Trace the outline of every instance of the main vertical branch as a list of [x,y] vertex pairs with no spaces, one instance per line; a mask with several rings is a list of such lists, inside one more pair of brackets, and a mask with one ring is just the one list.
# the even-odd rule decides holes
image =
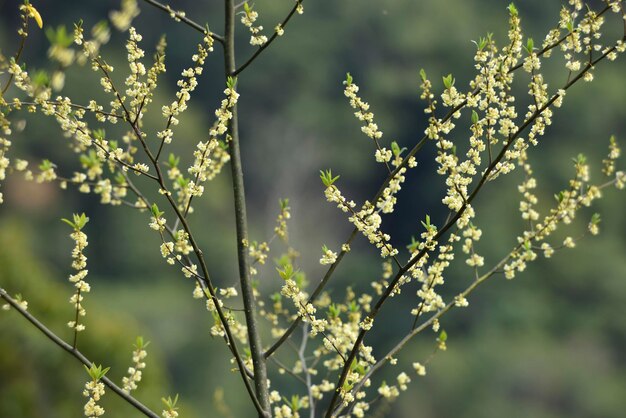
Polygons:
[[[267,382],[267,376],[266,361],[264,357],[256,314],[256,306],[250,276],[250,267],[248,261],[247,251],[248,235],[244,183],[240,152],[238,125],[238,114],[236,103],[231,109],[232,117],[229,127],[230,142],[229,151],[230,152],[236,221],[238,260],[241,287],[251,354],[254,368],[254,377],[256,394],[266,416],[270,416],[269,392]],[[233,0],[225,0],[225,41],[224,45],[225,57],[225,71],[226,77],[233,75],[236,69],[235,56],[235,6]]]

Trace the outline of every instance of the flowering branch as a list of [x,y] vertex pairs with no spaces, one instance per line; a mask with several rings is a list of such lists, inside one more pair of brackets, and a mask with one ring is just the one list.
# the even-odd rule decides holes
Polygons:
[[296,0],[296,3],[282,22],[276,27],[274,32],[271,37],[256,50],[249,59],[244,62],[239,68],[233,70],[228,74],[234,77],[241,73],[243,71],[273,42],[280,36],[282,36],[284,32],[284,29],[295,13],[302,14],[302,4],[305,0]]
[[[425,134],[411,149],[401,162],[383,181],[379,189],[371,200],[373,203],[378,201],[389,184],[409,163],[426,144],[430,138]],[[329,281],[337,266],[343,259],[346,252],[342,250],[338,255],[336,260],[329,268],[311,295],[308,302],[311,303],[317,299]],[[301,321],[302,317],[296,317],[287,329],[281,336],[265,353],[265,357],[269,357],[286,341],[299,325]],[[571,32],[561,37],[556,41],[544,47],[536,53],[537,57],[542,57],[561,44],[574,33],[581,32],[580,28],[576,26]],[[467,98],[458,104],[452,107],[441,119],[441,123],[445,123],[452,119],[453,116],[467,105]],[[359,230],[355,227],[348,238],[345,240],[344,245],[350,245]],[[506,74],[511,74],[523,67],[523,62],[511,67]],[[609,4],[597,13],[599,17],[611,10],[611,6]],[[475,95],[481,92],[480,86],[476,86],[469,95]],[[623,41],[626,41],[626,26],[625,24],[624,33]]]
[[[459,211],[449,220],[447,224],[438,231],[433,240],[438,241],[461,217],[478,194],[486,182],[489,177],[504,157],[507,151],[513,143],[516,138],[534,121],[560,97],[562,95],[556,94],[541,107],[534,112],[517,130],[508,140],[498,155],[485,171],[475,189],[463,204]],[[418,253],[406,264],[398,271],[374,306],[369,315],[370,319],[376,317],[381,308],[395,290],[396,286],[403,276],[418,262],[425,256],[428,250],[425,248]],[[355,358],[363,341],[369,329],[362,329],[357,337],[352,349],[348,356],[338,381],[337,387],[341,389],[346,379],[352,362]],[[593,61],[588,63],[575,77],[566,83],[562,90],[566,91],[568,89],[581,79],[599,62],[616,50],[617,46],[615,45],[606,50],[602,55]],[[328,418],[335,416],[335,406],[340,396],[340,389],[333,394],[326,416]]]
[[[27,320],[58,346],[74,357],[87,367],[91,367],[93,363],[77,349],[64,341],[42,323],[34,316],[28,312],[21,306],[19,302],[10,297],[4,289],[0,288],[0,297],[15,309]],[[152,418],[159,418],[158,414],[152,411],[109,379],[103,376],[102,382],[114,392],[135,408],[146,416]]]

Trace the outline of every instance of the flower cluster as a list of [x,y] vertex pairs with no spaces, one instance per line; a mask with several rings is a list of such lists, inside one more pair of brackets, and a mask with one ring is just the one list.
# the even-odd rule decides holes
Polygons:
[[257,264],[264,265],[267,259],[270,250],[268,242],[263,242],[259,243],[254,241],[249,244],[248,249],[248,253],[252,261],[252,265],[250,267],[250,273],[253,277],[258,274],[258,272],[255,266]]
[[[178,125],[179,121],[177,117],[187,109],[187,102],[191,99],[191,94],[196,88],[198,83],[196,77],[202,74],[204,63],[209,53],[213,51],[213,45],[214,41],[211,35],[207,33],[203,39],[203,43],[198,45],[196,54],[191,57],[195,65],[182,71],[183,78],[179,80],[177,84],[179,89],[176,93],[177,100],[167,106],[163,106],[162,111],[163,116],[167,119],[167,128],[156,135],[167,144],[171,142],[173,133],[169,127]],[[156,85],[156,80],[153,84]]]
[[216,121],[209,133],[209,139],[198,143],[194,152],[194,162],[187,172],[195,177],[194,181],[183,181],[184,185],[179,193],[179,202],[184,202],[185,210],[191,210],[187,207],[192,196],[201,196],[204,191],[203,183],[214,178],[221,170],[223,166],[230,158],[228,153],[220,143],[219,138],[226,134],[229,122],[232,117],[231,109],[235,106],[240,95],[235,91],[236,79],[228,77],[227,88],[223,91],[226,97],[222,101],[219,109],[215,110]]
[[332,264],[336,261],[337,257],[337,254],[329,249],[324,245],[322,248],[322,257],[319,262],[323,265],[328,265]]
[[349,100],[350,106],[357,111],[354,114],[356,118],[365,124],[361,127],[361,131],[370,138],[375,141],[377,148],[375,155],[376,161],[382,163],[388,163],[392,157],[392,151],[386,148],[381,148],[379,144],[378,140],[382,138],[383,133],[379,130],[378,126],[374,121],[374,114],[369,110],[370,106],[357,95],[359,88],[353,81],[352,76],[348,73],[345,81],[344,82],[345,87],[344,94]]
[[291,216],[289,204],[289,199],[280,199],[280,211],[276,221],[276,227],[274,228],[274,232],[279,238],[285,242],[289,241],[288,240],[288,230],[286,221],[290,219]]
[[89,220],[84,214],[78,215],[74,213],[72,221],[65,219],[62,220],[72,227],[73,231],[69,236],[75,241],[75,246],[72,251],[72,268],[78,272],[69,276],[69,281],[74,284],[76,291],[69,301],[75,309],[76,314],[74,320],[68,322],[68,326],[76,333],[85,330],[85,325],[80,322],[79,318],[85,316],[86,312],[82,304],[84,298],[83,294],[90,292],[90,286],[85,280],[88,273],[87,267],[87,258],[83,252],[88,245],[87,236],[82,230]]
[[162,398],[162,402],[163,402],[166,408],[162,412],[162,418],[177,418],[179,415],[177,406],[178,399],[178,395],[176,395],[173,400],[169,395],[168,398]]
[[123,32],[129,28],[134,18],[139,15],[140,11],[136,0],[122,0],[121,5],[121,10],[115,10],[110,12],[109,17],[112,23],[118,30]]
[[[262,29],[263,31],[263,26],[254,26],[255,23],[258,17],[258,13],[246,1],[244,4],[244,11],[241,19],[241,23],[248,28],[251,34],[250,44],[254,46],[261,46],[265,44],[268,40],[266,36],[261,34]],[[277,29],[277,33],[283,29],[281,28]]]
[[101,381],[109,369],[108,367],[104,369],[100,366],[92,364],[90,368],[85,367],[85,368],[92,379],[86,383],[82,394],[89,399],[84,406],[84,413],[86,417],[94,418],[104,415],[105,410],[99,405],[97,403],[105,393],[105,386]]
[[142,370],[146,367],[145,360],[148,352],[144,349],[148,346],[149,342],[144,342],[142,337],[137,337],[136,343],[134,346],[135,349],[132,354],[133,366],[129,367],[128,372],[128,376],[123,377],[122,384],[123,382],[123,390],[127,393],[137,389],[137,384],[142,380]]
[[[390,243],[391,236],[385,233],[380,230],[382,219],[376,208],[370,202],[366,201],[360,211],[355,211],[356,203],[353,201],[349,201],[344,197],[339,189],[331,182],[323,177],[327,174],[322,172],[322,179],[326,186],[325,195],[328,202],[336,203],[338,208],[345,212],[352,213],[348,220],[368,239],[370,243],[380,249],[382,258],[395,256],[399,252]],[[326,261],[331,260],[327,256]]]

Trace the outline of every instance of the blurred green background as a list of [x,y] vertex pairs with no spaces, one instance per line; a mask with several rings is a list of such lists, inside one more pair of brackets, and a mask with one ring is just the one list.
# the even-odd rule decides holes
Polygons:
[[[377,0],[318,0],[305,3],[305,15],[294,17],[281,38],[239,77],[242,147],[252,239],[267,240],[272,234],[279,198],[290,198],[292,245],[301,252],[300,265],[314,284],[325,271],[318,263],[322,243],[337,249],[352,229],[341,212],[324,201],[318,170],[332,168],[344,193],[359,202],[372,196],[385,174],[372,160],[372,146],[361,132],[344,97],[342,79],[351,71],[387,140],[410,148],[421,136],[427,123],[419,97],[418,70],[423,67],[440,90],[440,75],[452,73],[463,91],[473,74],[473,41],[491,31],[502,46],[508,29],[506,2],[491,0]],[[571,235],[581,235],[593,210],[602,213],[601,236],[584,240],[576,249],[557,253],[552,260],[535,262],[512,282],[497,276],[472,295],[469,308],[447,315],[441,324],[449,334],[448,350],[435,358],[426,377],[414,381],[396,403],[373,408],[394,417],[444,418],[458,416],[466,418],[524,417],[623,418],[626,407],[626,222],[624,193],[610,189],[603,200],[572,225]],[[86,299],[87,327],[79,345],[89,357],[112,368],[110,376],[119,382],[128,367],[135,335],[152,342],[138,398],[159,411],[161,396],[181,394],[181,416],[253,417],[238,375],[232,372],[223,342],[208,335],[212,320],[201,303],[190,298],[193,285],[160,259],[157,236],[147,228],[146,216],[123,207],[102,207],[96,197],[25,182],[16,174],[2,184],[6,202],[0,207],[0,285],[12,294],[20,292],[47,325],[69,338],[65,325],[70,315],[68,280],[72,243],[60,218],[85,211],[92,221],[87,225],[90,293]],[[626,144],[626,62],[621,56],[616,63],[598,65],[595,82],[572,88],[538,149],[531,150],[544,209],[573,173],[571,158],[582,152],[594,163],[596,180],[611,133]],[[87,376],[78,363],[52,345],[14,312],[0,313],[0,417],[66,417],[82,415],[82,386]],[[236,282],[235,236],[229,169],[208,185],[192,219],[216,282],[222,287]],[[426,147],[400,195],[398,210],[383,223],[396,245],[403,248],[428,213],[440,225],[446,216],[440,205],[443,180],[434,174],[434,146]],[[199,34],[140,1],[141,13],[133,25],[144,35],[143,47],[149,51],[163,32],[168,35],[167,71],[146,123],[152,132],[162,125],[159,106],[172,100],[179,72],[189,64]],[[522,229],[516,189],[521,173],[493,183],[477,201],[477,223],[485,232],[478,248],[490,264],[500,259]],[[216,44],[187,113],[181,118],[172,148],[189,165],[192,146],[205,137],[224,88],[220,50]],[[13,136],[12,156],[37,161],[47,157],[69,172],[77,164],[67,152],[66,142],[53,120],[23,113],[27,128]],[[68,25],[82,17],[88,29],[118,5],[118,1],[33,1],[48,26]],[[365,291],[381,270],[376,252],[358,238],[353,251],[337,272],[336,295],[348,284]],[[411,318],[396,314],[409,311],[415,302],[413,292],[407,292],[380,318],[385,329],[368,340],[381,356],[410,325]],[[524,29],[538,43],[556,21],[561,2],[528,0],[518,3]],[[223,22],[221,1],[174,1],[171,5],[221,34]],[[87,104],[86,92],[102,99],[94,74],[82,68],[70,70],[63,94]],[[0,47],[6,55],[15,50],[18,0],[0,1]],[[268,33],[293,5],[291,0],[257,0],[254,5]],[[29,70],[48,67],[46,36],[32,28],[25,57]],[[399,365],[423,360],[432,350],[434,334],[427,333],[402,352]],[[123,74],[125,34],[115,32],[102,54]],[[136,417],[135,411],[109,393],[104,404],[110,417]],[[451,294],[470,283],[472,272],[455,266],[447,275]],[[567,79],[559,56],[545,68],[548,80],[553,89]],[[278,289],[278,280],[270,263],[260,270],[261,289]],[[239,26],[239,63],[252,53],[244,27]],[[391,380],[406,367],[394,366],[375,378]],[[528,81],[522,75],[515,84],[523,95]],[[465,142],[467,133],[459,127],[453,139]],[[276,378],[276,384],[291,394],[285,378]],[[622,27],[614,22],[607,31],[616,35]],[[227,407],[217,400],[222,389]]]

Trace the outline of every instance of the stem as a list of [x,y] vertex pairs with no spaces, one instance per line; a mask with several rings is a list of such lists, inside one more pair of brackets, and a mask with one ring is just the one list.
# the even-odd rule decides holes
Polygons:
[[[78,350],[63,340],[39,321],[38,319],[21,307],[17,301],[10,297],[4,289],[0,288],[0,297],[15,309],[27,320],[44,334],[52,341],[61,348],[66,351],[86,366],[90,367],[93,363]],[[114,392],[135,408],[146,416],[152,418],[159,418],[159,415],[151,410],[114,383],[108,377],[104,377],[100,380]]]
[[[237,105],[235,104],[231,110],[232,118],[229,124],[231,167],[233,185],[237,238],[237,250],[240,280],[250,348],[254,371],[254,380],[257,397],[263,411],[260,417],[269,416],[270,407],[269,392],[267,381],[267,369],[262,347],[258,320],[256,316],[255,298],[250,276],[250,268],[247,253],[248,236],[244,182],[240,151],[238,124]],[[225,41],[224,46],[225,74],[228,78],[235,70],[235,6],[233,0],[225,0]]]

